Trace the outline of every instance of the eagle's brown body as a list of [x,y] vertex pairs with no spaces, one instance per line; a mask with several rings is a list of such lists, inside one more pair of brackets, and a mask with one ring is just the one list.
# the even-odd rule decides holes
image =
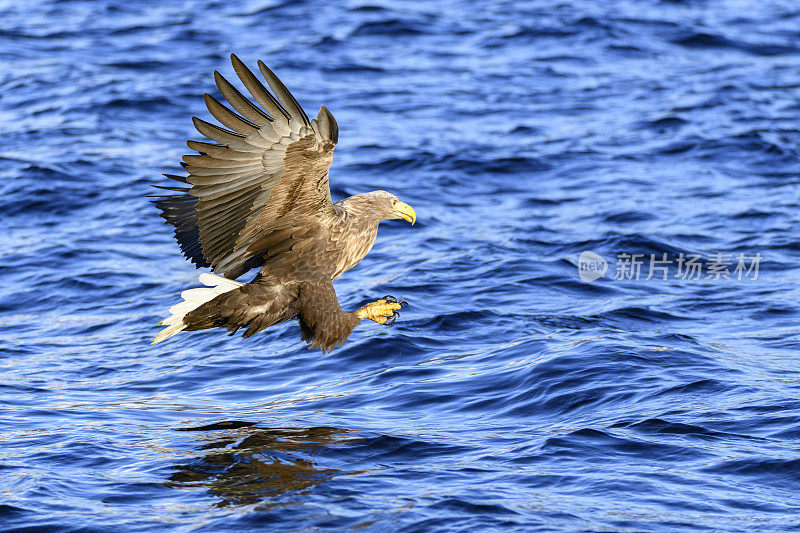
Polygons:
[[236,113],[206,94],[207,108],[228,130],[195,118],[196,129],[218,143],[188,142],[200,154],[183,156],[188,177],[168,176],[192,187],[167,189],[178,192],[155,201],[167,222],[175,227],[175,235],[185,255],[200,267],[207,267],[231,280],[258,266],[258,276],[248,284],[211,280],[214,289],[195,289],[192,298],[172,308],[173,315],[164,322],[170,326],[156,337],[156,343],[180,331],[224,327],[233,332],[244,327],[246,337],[275,324],[297,316],[303,339],[324,351],[342,343],[363,317],[385,323],[401,305],[395,299],[383,299],[350,313],[341,309],[331,282],[358,263],[374,245],[380,221],[391,218],[416,219],[412,209],[387,192],[379,191],[352,196],[335,204],[331,200],[327,176],[339,130],[335,120],[323,105],[317,118],[310,121],[295,100],[270,70],[259,61],[259,68],[278,99],[274,98],[236,56],[232,56],[233,68],[261,108],[256,107],[218,73],[214,73],[218,87]]

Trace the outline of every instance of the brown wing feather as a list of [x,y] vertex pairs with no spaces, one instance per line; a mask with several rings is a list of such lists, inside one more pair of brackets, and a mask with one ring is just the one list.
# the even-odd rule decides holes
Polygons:
[[184,180],[192,186],[181,194],[158,199],[157,206],[163,210],[181,214],[165,217],[168,223],[181,225],[179,238],[183,251],[198,264],[210,265],[214,271],[230,278],[238,277],[272,246],[286,252],[294,249],[300,236],[318,235],[317,231],[286,231],[290,228],[324,226],[338,215],[332,203],[328,182],[328,172],[335,143],[338,139],[338,128],[332,115],[323,106],[317,119],[310,121],[292,95],[271,71],[259,61],[259,69],[274,92],[274,96],[236,56],[230,57],[236,73],[259,106],[250,101],[221,75],[215,71],[216,84],[231,108],[207,94],[205,100],[209,111],[224,127],[194,118],[197,130],[216,143],[189,141],[188,146],[200,154],[185,156],[183,165],[190,175]]

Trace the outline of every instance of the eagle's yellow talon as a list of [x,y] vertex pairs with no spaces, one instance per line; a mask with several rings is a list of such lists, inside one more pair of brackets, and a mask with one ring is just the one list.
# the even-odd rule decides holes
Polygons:
[[364,306],[357,311],[357,316],[361,319],[369,319],[381,324],[392,324],[399,314],[396,311],[400,310],[404,304],[409,305],[405,302],[399,301],[392,297],[388,296],[374,302],[370,303]]

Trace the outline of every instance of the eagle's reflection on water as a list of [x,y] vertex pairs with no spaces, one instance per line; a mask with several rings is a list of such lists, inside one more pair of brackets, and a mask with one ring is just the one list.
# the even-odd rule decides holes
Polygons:
[[319,466],[316,457],[330,446],[348,440],[348,431],[332,427],[290,428],[258,428],[247,422],[224,422],[219,424],[186,429],[196,431],[210,431],[227,430],[211,437],[205,436],[201,449],[206,452],[204,456],[178,466],[165,485],[176,488],[205,488],[220,499],[216,506],[222,507],[252,504],[287,493],[302,491],[345,472],[338,469]]

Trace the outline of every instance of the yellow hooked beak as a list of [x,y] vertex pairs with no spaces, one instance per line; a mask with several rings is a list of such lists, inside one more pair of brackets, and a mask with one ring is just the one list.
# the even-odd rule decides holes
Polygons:
[[403,219],[409,222],[413,225],[416,220],[416,214],[413,208],[407,204],[398,200],[393,207],[393,212]]

